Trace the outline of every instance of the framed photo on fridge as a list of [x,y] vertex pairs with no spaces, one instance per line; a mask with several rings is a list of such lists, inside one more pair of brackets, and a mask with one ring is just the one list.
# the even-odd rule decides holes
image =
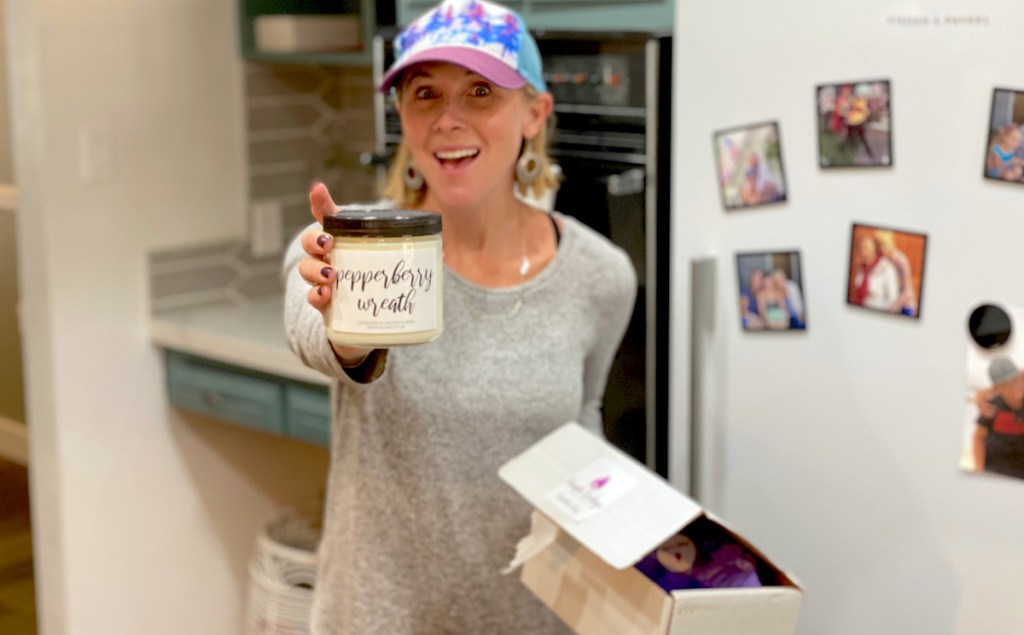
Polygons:
[[983,176],[987,179],[1024,184],[1024,117],[1024,91],[1000,88],[995,88],[993,94],[989,123]]
[[889,80],[874,80],[817,85],[816,89],[819,167],[824,168],[867,167],[889,167],[893,165],[892,148],[891,88]]
[[719,188],[722,201],[726,211],[762,206],[786,201],[788,192],[783,165],[779,128],[777,122],[767,122],[718,131],[713,134]]
[[744,331],[763,331],[768,332],[791,331],[804,331],[807,327],[807,313],[802,278],[802,266],[799,251],[740,252],[736,256],[736,262],[739,294],[738,298],[741,326]]
[[917,319],[921,314],[921,301],[923,288],[927,240],[926,234],[879,226],[854,223],[851,230],[847,288],[847,304],[875,311]]

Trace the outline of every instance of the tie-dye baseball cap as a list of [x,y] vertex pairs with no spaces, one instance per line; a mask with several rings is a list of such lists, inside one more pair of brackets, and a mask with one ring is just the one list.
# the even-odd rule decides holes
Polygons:
[[516,89],[528,83],[540,92],[548,92],[543,76],[541,59],[537,45],[520,16],[510,9],[484,0],[446,0],[432,10],[419,18],[402,31],[394,40],[395,61],[382,77],[379,90],[385,93],[394,85],[403,70],[414,64],[424,62],[447,62],[457,64],[475,72],[503,88]]

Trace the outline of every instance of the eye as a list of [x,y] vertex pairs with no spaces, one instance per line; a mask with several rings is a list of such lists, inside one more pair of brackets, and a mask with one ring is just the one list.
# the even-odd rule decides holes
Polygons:
[[432,88],[425,86],[417,88],[414,92],[416,99],[431,99],[437,96]]
[[472,87],[470,92],[472,96],[479,97],[484,97],[490,95],[492,91],[490,87],[486,85],[479,84]]

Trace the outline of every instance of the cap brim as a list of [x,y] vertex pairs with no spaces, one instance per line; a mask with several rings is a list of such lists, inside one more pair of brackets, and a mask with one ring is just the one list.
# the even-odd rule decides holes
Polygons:
[[395,83],[403,71],[413,65],[428,62],[444,62],[459,65],[480,75],[497,86],[508,89],[518,89],[526,84],[526,80],[517,72],[500,60],[484,52],[466,47],[449,46],[433,48],[412,54],[393,65],[382,77],[378,90],[386,93]]

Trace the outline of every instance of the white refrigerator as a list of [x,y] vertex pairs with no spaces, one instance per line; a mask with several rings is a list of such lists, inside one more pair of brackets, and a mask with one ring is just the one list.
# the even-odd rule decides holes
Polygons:
[[[798,577],[805,590],[800,635],[1011,635],[1024,633],[1024,480],[965,471],[960,468],[970,407],[967,316],[982,301],[1024,308],[1024,186],[982,178],[994,87],[1024,89],[1024,4],[996,0],[838,3],[801,0],[700,2],[680,0],[675,20],[673,159],[671,442],[670,478]],[[927,235],[919,318],[869,311],[847,303],[851,229],[854,222],[905,229]],[[891,87],[891,163],[886,166],[836,169],[819,166],[816,85],[885,79]],[[717,131],[769,120],[777,124],[788,196],[776,204],[726,211],[721,196],[712,136]],[[757,334],[741,329],[736,253],[793,250],[800,253],[807,330]],[[1014,336],[1024,339],[1024,322]]]

